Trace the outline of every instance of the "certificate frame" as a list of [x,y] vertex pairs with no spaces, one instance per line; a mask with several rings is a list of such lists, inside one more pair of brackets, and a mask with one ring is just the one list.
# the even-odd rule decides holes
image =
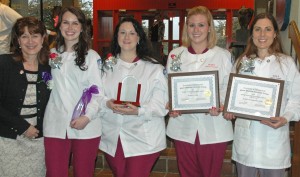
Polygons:
[[[169,105],[170,111],[179,111],[183,114],[198,113],[207,113],[213,107],[219,107],[220,105],[219,86],[219,82],[218,71],[204,71],[200,72],[194,72],[172,73],[168,74],[168,81],[169,101]],[[188,100],[187,101],[192,100],[195,102],[185,103],[181,100]],[[187,94],[191,93],[191,95]],[[188,99],[184,99],[184,97]]]
[[268,119],[271,117],[278,117],[280,114],[280,110],[282,99],[284,85],[284,81],[282,80],[266,78],[254,76],[244,75],[239,74],[231,73],[229,79],[225,101],[223,113],[230,113],[234,114],[237,118],[243,118],[253,120],[261,120]]

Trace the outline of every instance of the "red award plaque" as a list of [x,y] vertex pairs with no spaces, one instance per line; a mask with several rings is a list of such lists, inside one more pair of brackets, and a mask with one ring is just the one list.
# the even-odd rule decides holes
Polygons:
[[123,81],[118,84],[118,88],[117,99],[113,102],[116,104],[125,104],[129,103],[139,107],[140,105],[140,96],[141,84],[138,84],[138,83],[137,79],[133,76],[128,76],[124,78]]

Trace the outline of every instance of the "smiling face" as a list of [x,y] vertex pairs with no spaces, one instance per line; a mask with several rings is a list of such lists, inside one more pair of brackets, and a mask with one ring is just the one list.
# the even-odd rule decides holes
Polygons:
[[63,37],[64,37],[65,42],[72,45],[76,44],[79,40],[79,37],[82,30],[82,25],[79,21],[77,17],[73,14],[70,12],[68,11],[64,13],[62,17],[62,21],[60,26],[59,28]]
[[207,18],[203,15],[202,14],[198,14],[196,15],[192,15],[188,20],[187,25],[187,29],[188,37],[189,37],[191,41],[191,45],[195,45],[202,44],[207,45],[208,41],[209,26]]
[[121,49],[121,51],[136,51],[136,47],[139,40],[139,38],[138,34],[135,29],[132,23],[130,22],[125,22],[121,24],[118,33],[118,43]]
[[41,49],[43,44],[44,38],[40,33],[32,34],[30,34],[27,25],[24,29],[24,33],[18,38],[19,46],[21,47],[22,53],[24,57],[25,58],[26,58],[30,57],[35,56],[39,53]]
[[262,50],[269,49],[273,42],[275,37],[276,37],[276,33],[274,29],[274,27],[272,23],[269,19],[265,18],[263,19],[261,19],[257,20],[256,24],[254,24],[252,35],[253,42],[257,48],[258,50]]

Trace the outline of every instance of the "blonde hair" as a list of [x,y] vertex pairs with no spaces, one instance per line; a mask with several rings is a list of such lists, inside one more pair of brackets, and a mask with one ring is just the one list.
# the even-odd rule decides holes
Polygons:
[[207,7],[201,6],[196,6],[198,7],[193,7],[193,8],[189,10],[187,16],[186,21],[184,24],[182,35],[182,45],[186,47],[190,46],[191,45],[191,41],[189,37],[188,38],[187,30],[188,22],[191,16],[200,14],[205,16],[207,19],[207,20],[209,27],[209,33],[207,38],[208,42],[208,48],[212,48],[216,46],[217,41],[216,36],[216,32],[214,27],[213,18],[211,13]]

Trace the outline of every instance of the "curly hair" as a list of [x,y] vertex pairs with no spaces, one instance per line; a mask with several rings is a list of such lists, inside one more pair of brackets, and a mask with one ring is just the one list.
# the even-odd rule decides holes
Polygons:
[[42,65],[48,64],[49,54],[49,46],[48,41],[46,28],[43,22],[39,21],[37,18],[33,17],[25,17],[18,19],[14,25],[11,32],[11,47],[10,51],[14,54],[13,55],[14,60],[19,61],[26,61],[23,57],[22,51],[19,44],[19,38],[23,35],[25,31],[25,27],[27,27],[30,34],[40,34],[44,38],[43,42],[42,47],[37,56],[37,58],[40,64],[44,64]]
[[65,47],[65,41],[59,28],[60,28],[62,22],[62,18],[65,13],[69,12],[73,14],[77,17],[80,24],[81,24],[82,30],[80,33],[79,38],[79,42],[74,45],[72,47],[76,54],[75,63],[82,71],[89,69],[85,66],[85,58],[88,53],[88,51],[91,47],[90,42],[91,41],[87,31],[87,27],[86,22],[87,24],[86,18],[84,14],[80,9],[73,7],[66,7],[61,10],[61,11],[59,15],[58,23],[56,27],[57,36],[56,41],[56,50],[61,53],[65,52],[60,50],[65,50],[64,45]]

